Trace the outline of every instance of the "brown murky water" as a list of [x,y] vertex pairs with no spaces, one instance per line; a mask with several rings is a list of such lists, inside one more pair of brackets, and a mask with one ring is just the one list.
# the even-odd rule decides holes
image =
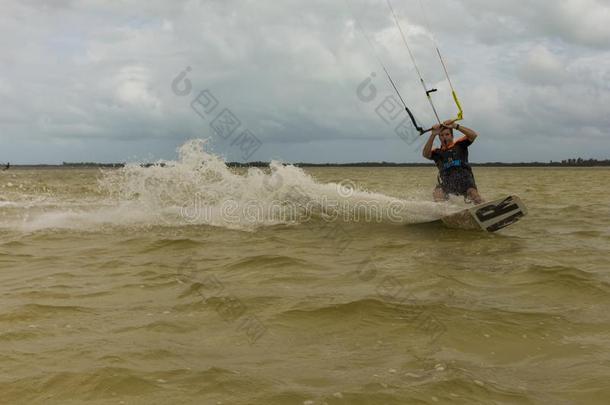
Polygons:
[[[529,217],[496,235],[446,229],[442,225],[417,223],[436,218],[447,208],[427,202],[436,177],[433,168],[375,168],[277,169],[274,176],[259,171],[234,173],[208,156],[205,171],[183,163],[176,168],[135,168],[104,173],[97,170],[17,170],[0,173],[0,403],[13,404],[330,404],[490,403],[607,404],[610,400],[610,196],[610,169],[475,169],[480,189],[488,199],[509,193],[518,194],[529,207]],[[398,215],[383,215],[379,221],[348,218],[328,220],[332,212],[318,203],[326,196],[348,202],[339,212],[359,213],[362,201],[397,208]],[[286,202],[305,198],[313,202],[308,216],[286,216]],[[358,191],[329,183],[356,184]],[[279,211],[268,209],[272,201],[279,201]],[[247,215],[246,205],[258,208]]]

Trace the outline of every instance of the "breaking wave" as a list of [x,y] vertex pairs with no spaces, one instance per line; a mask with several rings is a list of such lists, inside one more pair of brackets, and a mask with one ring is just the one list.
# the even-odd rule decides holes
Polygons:
[[206,141],[198,139],[189,141],[179,148],[179,159],[175,161],[160,161],[148,168],[134,163],[118,170],[105,171],[99,185],[119,204],[129,204],[151,214],[162,224],[173,225],[202,224],[241,229],[280,224],[296,224],[314,220],[358,222],[397,223],[401,224],[425,222],[437,219],[445,213],[445,205],[424,201],[409,201],[358,189],[348,180],[337,183],[320,183],[300,168],[272,161],[268,170],[249,168],[245,171],[228,167],[222,158],[206,151]]

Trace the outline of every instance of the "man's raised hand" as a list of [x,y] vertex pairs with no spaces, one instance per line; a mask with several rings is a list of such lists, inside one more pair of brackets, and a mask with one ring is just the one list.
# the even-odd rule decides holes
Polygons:
[[444,125],[440,124],[436,124],[432,126],[432,135],[436,136],[436,135],[440,134],[441,130]]
[[457,128],[456,127],[455,121],[457,121],[457,119],[451,119],[443,122],[442,126],[448,128],[453,129]]

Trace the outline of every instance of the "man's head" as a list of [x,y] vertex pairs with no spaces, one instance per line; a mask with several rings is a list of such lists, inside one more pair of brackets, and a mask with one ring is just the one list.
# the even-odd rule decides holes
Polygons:
[[445,127],[441,127],[441,131],[439,134],[439,138],[441,142],[441,145],[444,147],[451,145],[453,142],[453,130],[450,128]]

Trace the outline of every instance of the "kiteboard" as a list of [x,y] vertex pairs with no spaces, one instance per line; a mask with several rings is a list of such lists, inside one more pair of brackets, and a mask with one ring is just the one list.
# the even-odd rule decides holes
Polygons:
[[517,222],[527,214],[527,209],[521,200],[516,196],[508,196],[489,202],[480,204],[475,206],[441,218],[441,221],[447,226],[451,228],[470,230],[480,230],[490,232],[495,232]]

